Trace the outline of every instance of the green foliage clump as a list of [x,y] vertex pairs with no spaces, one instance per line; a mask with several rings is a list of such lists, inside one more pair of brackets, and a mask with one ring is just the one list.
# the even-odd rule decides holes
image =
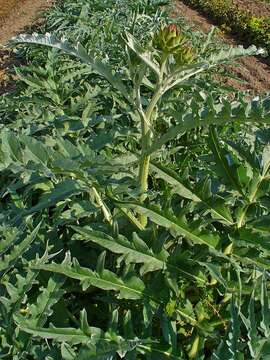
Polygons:
[[1,129],[0,136],[0,273],[0,358],[44,360],[182,359],[265,359],[269,356],[270,308],[269,302],[270,134],[270,97],[249,99],[243,94],[236,94],[212,80],[212,75],[219,67],[243,56],[262,54],[263,50],[252,47],[220,47],[215,40],[213,31],[206,37],[193,31],[183,22],[175,23],[160,9],[161,1],[95,0],[67,0],[58,4],[48,15],[44,34],[20,35],[11,42],[30,64],[17,70],[19,79],[17,92],[0,98]]

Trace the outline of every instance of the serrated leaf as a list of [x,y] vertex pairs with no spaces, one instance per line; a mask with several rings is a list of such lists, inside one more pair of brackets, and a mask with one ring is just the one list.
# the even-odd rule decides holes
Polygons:
[[61,289],[65,281],[65,279],[57,274],[49,278],[46,288],[42,289],[37,299],[35,304],[31,304],[28,309],[29,317],[15,316],[17,323],[24,327],[42,327],[45,323],[47,319],[52,313],[52,307],[58,302],[60,298],[64,295],[65,291]]
[[265,337],[268,338],[269,338],[270,334],[270,314],[269,297],[267,289],[266,275],[263,275],[261,283],[261,299],[262,315],[261,328],[263,329]]
[[[82,240],[90,241],[99,245],[114,253],[119,254],[124,254],[126,263],[142,263],[147,264],[143,272],[144,273],[151,271],[154,271],[162,269],[165,267],[165,262],[168,255],[164,252],[158,255],[154,254],[145,244],[146,248],[142,250],[136,246],[136,241],[130,241],[123,236],[118,236],[117,238],[113,238],[110,236],[100,232],[94,231],[90,229],[73,226],[73,228],[75,231],[83,236]],[[82,238],[76,237],[77,240]]]
[[35,139],[32,137],[23,135],[19,138],[25,146],[24,156],[24,160],[26,163],[30,160],[40,163],[46,167],[49,159],[49,155],[46,147],[42,142]]
[[12,267],[20,258],[24,253],[24,252],[28,250],[32,242],[35,240],[40,228],[41,224],[42,223],[39,223],[30,235],[29,235],[17,245],[16,245],[11,249],[10,253],[5,255],[1,258],[0,267],[0,272],[6,271]]
[[209,247],[215,249],[219,241],[218,236],[208,233],[203,234],[199,232],[189,228],[188,224],[187,224],[173,216],[172,214],[165,213],[155,207],[149,205],[149,206],[143,204],[126,202],[127,203],[121,203],[122,207],[131,208],[138,213],[148,217],[152,221],[157,224],[163,227],[174,230],[180,235],[190,240],[195,244],[207,245]]
[[61,182],[57,183],[53,189],[47,193],[41,196],[40,200],[38,204],[29,209],[24,211],[24,215],[29,215],[47,208],[54,206],[59,202],[68,199],[72,196],[89,190],[85,187],[81,185],[78,181],[70,179],[66,179]]
[[141,345],[139,348],[142,352],[143,354],[147,354],[148,358],[151,360],[157,360],[155,359],[164,360],[181,360],[183,359],[182,356],[175,355],[172,353],[172,349],[169,348],[165,346],[158,346],[154,344],[155,345],[149,346],[145,345]]
[[7,227],[0,227],[1,240],[0,243],[0,256],[2,255],[10,249],[18,239],[20,233],[19,229],[18,229],[14,227],[11,228]]
[[89,269],[90,268],[81,267],[74,258],[73,266],[69,265],[61,264],[35,265],[31,267],[34,269],[48,271],[61,274],[71,278],[76,279],[80,281],[82,285],[84,290],[90,286],[94,286],[103,290],[112,290],[118,292],[118,297],[120,298],[131,299],[136,300],[144,297],[145,286],[142,280],[132,274],[128,274],[124,279],[120,278],[114,273],[110,271],[105,269],[100,273],[95,272]]
[[186,184],[185,185],[174,171],[169,169],[162,165],[152,161],[151,163],[151,167],[155,172],[161,178],[167,182],[173,187],[173,191],[183,197],[193,201],[197,203],[201,203],[213,212],[215,219],[221,220],[228,224],[232,225],[233,221],[231,215],[227,209],[223,206],[215,206],[214,201],[206,200],[202,198],[201,194]]
[[210,127],[209,141],[209,145],[212,151],[216,161],[222,171],[224,178],[227,178],[228,182],[230,182],[234,189],[238,191],[240,195],[244,193],[240,185],[238,180],[235,176],[235,169],[234,169],[230,166],[222,148],[218,140],[218,136],[216,130],[212,127]]
[[90,349],[85,349],[80,352],[78,356],[78,360],[86,360],[90,359],[97,360],[110,360],[114,359],[117,354],[122,360],[126,358],[128,352],[132,351],[141,344],[141,340],[125,340],[119,339],[118,343],[110,342],[106,342],[101,339],[97,344],[87,346]]
[[200,283],[205,283],[204,279],[194,274],[186,268],[182,268],[180,264],[170,263],[168,259],[169,254],[164,250],[157,254],[153,253],[153,251],[146,246],[145,242],[143,247],[138,245],[138,236],[134,233],[133,240],[129,240],[123,236],[118,236],[117,238],[113,238],[109,235],[86,228],[71,226],[78,233],[82,235],[81,237],[77,236],[74,238],[77,240],[90,241],[97,244],[114,253],[124,255],[124,259],[126,263],[133,263],[144,264],[140,271],[142,275],[154,271],[167,269],[182,275],[196,279]]
[[262,155],[262,160],[263,174],[263,178],[269,172],[270,168],[270,144],[269,144],[265,146]]
[[[224,101],[224,103],[215,103],[213,99],[210,98],[202,104],[199,110],[191,109],[186,110],[184,113],[177,113],[173,115],[176,120],[176,125],[169,128],[168,131],[159,138],[154,140],[150,148],[148,149],[147,154],[149,155],[161,149],[162,146],[179,135],[196,128],[205,127],[212,125],[222,125],[235,122],[240,123],[270,123],[270,117],[269,104],[270,100],[268,96],[260,100],[256,97],[250,101],[243,101],[245,100],[230,102]],[[210,102],[211,106],[206,105]]]
[[[40,337],[44,339],[52,339],[59,342],[66,342],[73,345],[80,344],[87,344],[91,339],[91,337],[85,334],[81,329],[69,328],[58,328],[52,327],[48,328],[30,327],[26,327],[23,326],[19,328],[25,332],[31,334],[36,337]],[[91,328],[92,332],[92,337],[100,337],[101,330],[96,328]]]
[[3,152],[6,156],[7,161],[6,164],[7,166],[9,161],[13,161],[22,162],[22,153],[20,144],[16,136],[10,131],[3,131],[1,135],[2,144],[1,148]]
[[123,96],[131,103],[130,97],[129,99],[128,91],[122,80],[120,79],[119,75],[113,75],[112,71],[109,66],[99,60],[92,54],[87,52],[85,48],[79,43],[74,47],[65,39],[58,39],[53,35],[48,32],[45,36],[36,34],[30,35],[23,34],[11,39],[10,44],[14,45],[17,44],[26,43],[30,44],[43,45],[58,49],[70,55],[74,56],[80,60],[84,63],[91,66],[93,70],[94,70],[107,79],[116,89],[120,91]]

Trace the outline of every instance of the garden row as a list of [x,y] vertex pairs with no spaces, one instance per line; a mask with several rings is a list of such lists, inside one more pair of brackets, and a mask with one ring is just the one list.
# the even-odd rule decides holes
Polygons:
[[212,19],[218,24],[222,26],[224,30],[228,31],[234,34],[246,44],[253,44],[264,47],[269,51],[270,49],[270,18],[266,17],[257,17],[250,11],[240,6],[232,0],[183,0],[184,3],[193,7],[201,11]]
[[11,41],[18,55],[28,64],[17,69],[17,91],[0,97],[0,358],[15,360],[136,360],[221,360],[265,359],[269,356],[270,312],[269,298],[270,136],[270,97],[247,100],[245,94],[233,93],[214,79],[223,75],[223,65],[245,56],[262,54],[257,48],[229,47],[216,42],[214,30],[206,36],[191,30],[183,20],[173,20],[160,7],[165,3],[155,0],[67,0],[59,2],[49,13],[39,34],[21,35]]

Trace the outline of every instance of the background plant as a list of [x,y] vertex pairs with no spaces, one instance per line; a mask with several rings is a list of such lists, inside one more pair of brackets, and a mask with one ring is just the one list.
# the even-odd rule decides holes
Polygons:
[[265,17],[260,18],[255,16],[248,10],[244,9],[230,0],[223,1],[219,0],[207,1],[209,0],[185,0],[184,2],[202,11],[208,15],[217,23],[231,32],[246,43],[249,44],[254,44],[258,46],[262,46],[269,50],[269,18]]

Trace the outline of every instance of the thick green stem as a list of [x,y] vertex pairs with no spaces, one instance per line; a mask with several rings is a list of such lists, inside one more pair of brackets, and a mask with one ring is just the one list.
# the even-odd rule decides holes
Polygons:
[[[139,166],[139,174],[140,194],[141,192],[140,201],[144,202],[147,197],[149,171],[151,155],[147,154],[151,146],[152,136],[152,119],[153,113],[157,104],[163,93],[163,80],[164,74],[166,70],[166,63],[168,58],[168,54],[164,54],[161,61],[160,70],[160,75],[157,81],[156,88],[152,98],[148,105],[147,109],[143,111],[141,103],[140,94],[140,88],[138,84],[136,87],[136,94],[137,108],[140,115],[141,121],[141,136],[142,134],[141,143],[142,147]],[[144,228],[147,224],[147,218],[141,214],[140,221],[141,224]]]
[[[148,189],[148,182],[150,159],[150,155],[147,155],[147,152],[151,145],[151,130],[150,126],[153,112],[159,100],[162,95],[161,87],[157,86],[156,90],[145,112],[143,117],[141,117],[142,139],[142,148],[139,169],[139,176],[140,190],[141,194],[140,201],[143,202],[146,198],[146,193]],[[147,218],[141,214],[140,221],[142,226],[145,227],[147,224]]]
[[146,193],[148,189],[148,180],[149,170],[150,160],[150,156],[146,155],[147,156],[142,156],[140,162],[140,171],[139,175],[140,181],[140,186],[141,194],[140,201],[143,202],[146,198]]
[[[148,177],[149,173],[150,157],[149,155],[146,155],[146,152],[149,147],[151,143],[151,138],[150,129],[148,125],[148,121],[142,120],[142,148],[139,167],[139,172],[140,194],[141,192],[140,201],[144,202],[146,198],[146,193],[148,189]],[[140,215],[140,223],[144,228],[147,224],[147,219],[144,215]]]

